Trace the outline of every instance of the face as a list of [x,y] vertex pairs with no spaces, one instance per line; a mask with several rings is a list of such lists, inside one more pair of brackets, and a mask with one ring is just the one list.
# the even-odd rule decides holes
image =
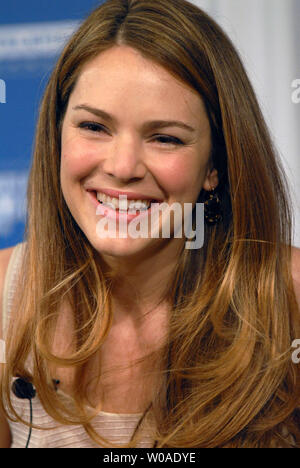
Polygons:
[[[120,195],[127,195],[128,202],[147,201],[133,207],[146,209],[151,200],[159,203],[174,204],[195,203],[202,188],[209,190],[216,185],[216,173],[210,168],[211,138],[210,125],[203,102],[199,95],[190,88],[176,79],[162,67],[150,60],[146,59],[137,51],[127,46],[116,46],[100,54],[84,66],[71,95],[62,127],[61,166],[61,185],[65,200],[75,220],[96,250],[103,255],[118,257],[148,253],[160,246],[170,245],[176,239],[131,238],[102,238],[97,232],[97,223],[117,216],[116,223],[127,223],[134,219],[134,215],[127,212],[119,212],[116,216],[117,201]],[[151,216],[151,210],[141,211],[142,216]],[[108,208],[111,203],[115,209]]]

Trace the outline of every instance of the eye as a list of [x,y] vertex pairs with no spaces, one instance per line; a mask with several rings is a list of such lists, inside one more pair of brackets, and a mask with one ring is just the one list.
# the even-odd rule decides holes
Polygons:
[[107,132],[106,128],[102,125],[96,122],[88,122],[84,121],[86,122],[82,122],[77,126],[80,128],[96,133],[104,132],[107,133]]
[[175,145],[179,146],[180,145],[184,145],[184,144],[179,138],[167,135],[154,135],[153,139],[158,142],[164,145]]

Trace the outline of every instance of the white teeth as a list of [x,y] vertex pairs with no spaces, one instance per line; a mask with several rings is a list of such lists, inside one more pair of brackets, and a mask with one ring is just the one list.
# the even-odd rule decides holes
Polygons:
[[130,210],[147,210],[150,205],[150,202],[136,201],[132,201],[134,202],[130,202],[128,208]]
[[113,197],[111,197],[101,192],[97,192],[97,200],[102,203],[116,210],[118,209],[124,211],[141,211],[146,210],[150,207],[151,203],[149,200],[129,200],[121,196],[120,199]]

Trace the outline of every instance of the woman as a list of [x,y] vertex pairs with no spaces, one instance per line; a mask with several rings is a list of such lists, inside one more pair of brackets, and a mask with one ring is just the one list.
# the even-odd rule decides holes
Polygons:
[[[5,278],[3,315],[7,353],[2,378],[3,413],[14,421],[3,422],[3,445],[25,446],[29,427],[29,403],[14,396],[12,385],[18,377],[33,384],[37,394],[31,401],[33,408],[33,427],[29,447],[137,446],[142,447],[299,447],[299,367],[291,361],[293,339],[300,337],[299,314],[296,298],[299,291],[299,251],[291,248],[291,221],[285,181],[254,94],[238,56],[228,38],[206,14],[184,0],[109,0],[95,10],[76,32],[64,50],[51,77],[42,102],[28,192],[28,216],[26,242],[12,251],[2,251],[2,274]],[[155,206],[193,206],[193,228],[198,204],[205,202],[205,234],[202,248],[187,248],[185,235],[175,237],[175,221],[171,220],[170,237],[155,236],[104,235],[104,223],[115,220],[117,226],[137,219],[130,209],[135,208],[143,221],[154,215]],[[161,234],[163,222],[160,211],[155,230]]]

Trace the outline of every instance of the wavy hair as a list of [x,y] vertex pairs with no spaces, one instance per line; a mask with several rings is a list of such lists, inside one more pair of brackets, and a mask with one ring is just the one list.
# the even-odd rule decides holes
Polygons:
[[[86,414],[83,403],[85,390],[81,384],[89,359],[101,346],[109,331],[112,319],[110,300],[114,277],[105,268],[70,213],[62,194],[60,182],[60,131],[68,101],[83,66],[94,57],[115,45],[128,45],[162,66],[177,78],[199,93],[205,104],[211,127],[213,148],[212,159],[220,180],[218,191],[222,203],[223,219],[218,225],[206,227],[204,247],[198,250],[182,250],[167,293],[172,305],[168,330],[168,340],[162,349],[165,359],[165,386],[152,397],[151,408],[154,417],[153,434],[156,447],[240,447],[259,448],[300,446],[299,410],[299,371],[291,359],[291,344],[300,330],[298,312],[291,275],[291,213],[287,183],[254,92],[237,52],[228,37],[206,13],[184,0],[108,0],[97,8],[82,24],[65,47],[50,78],[40,109],[34,153],[28,188],[28,212],[24,264],[15,305],[16,320],[11,320],[7,341],[8,358],[2,382],[2,394],[8,416],[23,421],[13,408],[10,398],[11,378],[16,375],[28,376],[34,383],[44,408],[56,421],[66,424],[81,424],[98,444],[114,446],[97,434],[92,426],[92,414]],[[73,308],[74,330],[74,351],[68,356],[56,356],[50,351],[60,304],[66,296]],[[66,405],[51,387],[51,365],[77,368],[74,389],[75,408]],[[139,426],[128,446],[135,446],[139,436]],[[198,201],[204,200],[202,190]]]

